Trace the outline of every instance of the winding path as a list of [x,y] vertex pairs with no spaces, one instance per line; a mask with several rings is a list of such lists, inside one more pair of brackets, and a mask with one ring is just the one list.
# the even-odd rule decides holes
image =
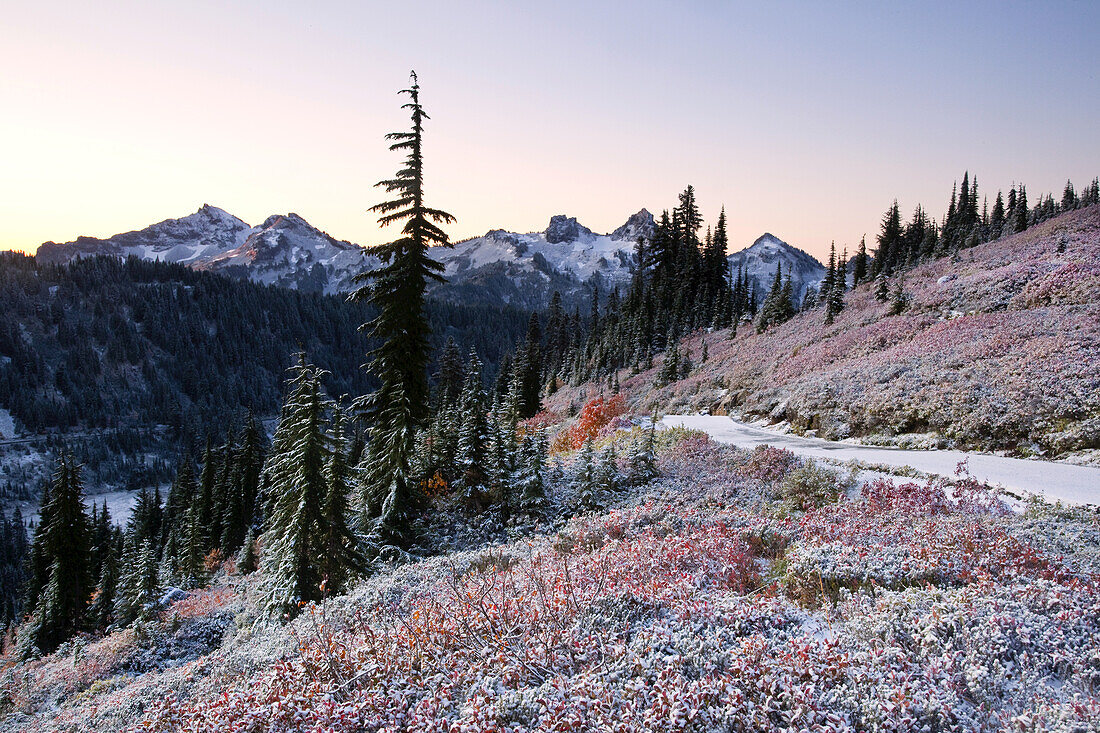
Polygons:
[[1085,504],[1100,505],[1100,467],[1081,466],[1047,461],[1018,459],[952,450],[914,450],[843,443],[785,434],[739,422],[724,416],[690,415],[668,415],[661,422],[666,426],[681,426],[706,432],[715,441],[749,449],[764,444],[784,448],[802,456],[846,461],[853,459],[867,463],[899,467],[908,466],[926,473],[954,478],[957,464],[968,459],[970,474],[983,482],[1001,487],[1013,493],[1029,492],[1068,504]]

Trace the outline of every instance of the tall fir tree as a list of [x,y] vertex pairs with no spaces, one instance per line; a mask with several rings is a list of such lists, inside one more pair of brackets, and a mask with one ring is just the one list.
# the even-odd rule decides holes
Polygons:
[[449,213],[428,207],[424,202],[423,124],[428,117],[420,103],[418,79],[413,71],[410,86],[400,92],[410,99],[403,107],[411,112],[411,131],[388,133],[391,151],[406,153],[404,167],[392,178],[376,184],[396,197],[371,207],[383,226],[403,221],[402,237],[373,249],[383,266],[356,276],[360,287],[352,295],[353,300],[369,302],[377,310],[376,318],[364,327],[380,344],[370,355],[370,368],[381,384],[365,401],[363,418],[370,432],[362,473],[360,525],[380,543],[406,544],[409,523],[413,516],[415,479],[410,471],[416,432],[427,416],[428,402],[427,366],[429,359],[429,326],[424,307],[425,290],[430,280],[442,282],[443,266],[428,256],[430,246],[452,246],[439,224],[455,222]]

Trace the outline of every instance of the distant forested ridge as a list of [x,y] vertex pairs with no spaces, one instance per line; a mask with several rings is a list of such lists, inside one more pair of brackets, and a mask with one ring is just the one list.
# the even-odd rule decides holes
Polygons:
[[[361,366],[372,344],[357,328],[372,317],[368,306],[348,302],[342,297],[298,292],[191,270],[181,265],[108,257],[87,258],[62,265],[40,264],[32,257],[14,253],[0,253],[0,408],[7,409],[23,429],[35,433],[146,429],[155,425],[167,426],[169,440],[223,430],[250,409],[258,415],[274,415],[280,402],[283,383],[294,352],[304,351],[314,363],[328,371],[326,387],[333,394],[361,395],[375,386]],[[513,308],[428,301],[433,347],[451,338],[478,353],[492,372],[525,331],[529,313]]]

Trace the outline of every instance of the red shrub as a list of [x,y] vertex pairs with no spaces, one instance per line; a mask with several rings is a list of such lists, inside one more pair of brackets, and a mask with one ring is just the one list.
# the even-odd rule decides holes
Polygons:
[[625,401],[621,393],[606,399],[602,396],[596,397],[585,404],[576,422],[569,430],[569,443],[573,449],[581,448],[588,439],[597,437],[600,430],[614,418],[626,413]]

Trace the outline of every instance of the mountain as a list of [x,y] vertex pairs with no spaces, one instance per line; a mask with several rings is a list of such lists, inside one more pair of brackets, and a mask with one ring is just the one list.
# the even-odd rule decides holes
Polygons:
[[[254,227],[218,208],[206,204],[193,214],[104,239],[85,237],[61,245],[50,241],[38,247],[38,261],[58,263],[93,255],[128,256],[188,265],[193,268],[307,292],[331,294],[351,291],[353,276],[380,263],[362,246],[334,238],[293,213],[272,216]],[[633,271],[636,240],[651,237],[656,227],[653,215],[643,208],[609,234],[596,234],[573,217],[554,215],[542,232],[520,233],[497,230],[455,243],[454,248],[433,248],[431,256],[445,266],[446,283],[431,285],[431,294],[442,301],[535,309],[546,307],[554,290],[561,293],[566,307],[586,309],[592,281],[598,279],[601,289],[627,288]],[[744,266],[761,294],[769,288],[778,263],[790,274],[798,298],[824,278],[824,266],[809,254],[767,233],[747,248],[729,256],[732,273]]]
[[562,215],[553,215],[545,231],[522,234],[493,229],[483,236],[456,243],[453,249],[438,249],[432,256],[444,265],[447,284],[435,286],[433,292],[437,297],[462,301],[490,299],[494,301],[529,308],[545,307],[554,291],[560,291],[567,307],[588,302],[589,284],[597,277],[602,288],[627,287],[634,268],[634,252],[637,236],[648,236],[655,225],[652,214],[642,208],[611,234],[605,235],[596,234],[573,218]]
[[358,245],[336,239],[314,227],[297,214],[273,215],[255,228],[221,209],[207,204],[191,215],[178,219],[169,219],[140,230],[120,234],[104,239],[85,237],[63,244],[48,242],[40,246],[36,255],[40,262],[59,263],[93,255],[135,256],[141,259],[183,264],[199,270],[213,271],[265,284],[272,284],[308,292],[336,293],[351,290],[351,277],[363,269],[377,266],[379,262]]
[[82,236],[69,243],[46,242],[39,247],[35,257],[40,263],[65,263],[75,258],[98,255],[136,256],[142,259],[194,265],[242,245],[254,230],[243,221],[214,206],[204,205],[195,213],[179,219],[169,219],[140,230],[115,235],[106,239]]
[[[309,292],[337,293],[351,290],[353,276],[380,263],[361,246],[336,239],[314,227],[297,214],[275,215],[254,227],[216,207],[205,205],[196,213],[104,239],[85,237],[63,244],[48,242],[38,247],[38,260],[55,264],[93,255],[136,256],[142,259],[184,264],[198,269]],[[652,215],[643,208],[608,236],[596,234],[572,217],[554,215],[543,232],[521,234],[497,230],[456,243],[453,249],[436,248],[431,255],[445,266],[448,283],[433,286],[433,294],[441,300],[532,308],[545,306],[554,290],[560,291],[568,307],[587,301],[588,283],[597,275],[603,287],[626,286],[633,268],[633,250],[638,236],[649,237],[655,225]]]
[[337,240],[314,227],[297,214],[272,215],[261,225],[251,229],[246,239],[238,247],[195,260],[195,269],[215,271],[242,279],[309,292],[337,293],[353,289],[352,278],[361,271],[377,267],[381,263],[363,248],[350,242]]
[[761,300],[771,287],[777,267],[781,264],[784,278],[790,273],[793,290],[800,303],[808,287],[817,287],[824,277],[826,269],[817,259],[805,252],[781,240],[769,233],[765,233],[750,246],[729,256],[730,270],[735,276],[739,268],[743,269],[755,283],[758,299]]

